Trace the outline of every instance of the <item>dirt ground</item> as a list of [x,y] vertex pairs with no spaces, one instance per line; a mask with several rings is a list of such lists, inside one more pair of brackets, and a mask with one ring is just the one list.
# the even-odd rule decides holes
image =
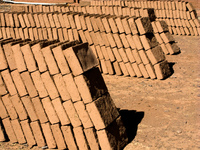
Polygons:
[[[112,97],[120,111],[126,127],[130,143],[123,149],[126,150],[168,150],[193,150],[200,149],[200,129],[200,89],[200,53],[199,49],[200,45],[200,37],[174,36],[181,50],[181,54],[166,57],[175,72],[170,77],[164,80],[155,80],[139,78],[117,76],[103,75],[105,81]],[[0,143],[0,150],[14,149],[21,150],[30,149],[23,145],[13,144],[9,143]],[[34,147],[33,150],[37,150],[40,148]]]

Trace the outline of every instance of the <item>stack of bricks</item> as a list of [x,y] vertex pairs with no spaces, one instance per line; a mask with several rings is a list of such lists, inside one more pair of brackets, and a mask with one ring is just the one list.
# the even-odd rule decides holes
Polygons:
[[91,4],[93,6],[99,6],[108,7],[116,6],[114,7],[120,6],[124,7],[124,6],[128,7],[133,10],[135,9],[135,11],[129,11],[135,13],[136,16],[142,16],[142,9],[140,8],[152,8],[154,9],[157,20],[162,20],[167,22],[169,28],[169,32],[172,34],[179,35],[186,35],[199,36],[200,34],[200,24],[197,17],[196,12],[194,8],[191,3],[183,1],[92,1]]
[[108,92],[107,88],[98,68],[96,67],[98,63],[87,42],[81,44],[77,41],[69,42],[60,42],[57,40],[50,41],[44,40],[38,40],[34,41],[17,39],[17,40],[10,39],[0,40],[0,118],[0,141],[6,141],[6,133],[10,142],[15,143],[23,144],[27,143],[30,148],[36,145],[39,147],[52,149],[56,148],[74,150],[82,149],[86,150],[92,149],[96,150],[100,149],[105,150],[112,149],[121,150],[127,143],[128,139],[126,135],[126,130],[122,122],[121,117],[115,105]]
[[[163,74],[162,69],[157,70],[153,67],[150,71],[146,67],[143,61],[136,61],[141,59],[142,56],[138,55],[137,51],[144,48],[140,41],[141,36],[138,36],[138,30],[144,26],[147,26],[152,28],[151,23],[149,18],[144,19],[132,17],[120,17],[108,15],[94,15],[83,14],[80,12],[69,12],[65,13],[6,13],[1,13],[1,20],[5,20],[2,27],[2,34],[5,39],[11,36],[14,38],[23,38],[21,39],[29,38],[33,40],[54,39],[59,39],[60,41],[69,40],[69,41],[78,40],[84,42],[88,42],[100,64],[99,69],[105,74],[130,76],[134,76],[155,79],[155,78],[162,79],[168,76],[163,75],[162,77],[158,75],[161,71]],[[135,24],[136,20],[148,20],[146,25]],[[174,47],[167,47],[161,46],[165,48],[163,51],[166,54],[170,54],[166,51],[174,51]],[[149,56],[147,56],[146,60],[150,60]],[[74,10],[75,7],[68,7]],[[11,19],[4,19],[8,16]],[[171,54],[176,53],[176,51],[169,53]],[[152,53],[154,57],[157,53]],[[150,76],[153,72],[155,76]],[[66,8],[62,11],[68,11]],[[163,54],[159,56],[164,58]],[[16,33],[20,30],[20,34]],[[154,32],[151,29],[150,32]],[[153,42],[150,39],[149,42]],[[172,48],[169,50],[167,48]],[[18,20],[18,23],[15,21]]]

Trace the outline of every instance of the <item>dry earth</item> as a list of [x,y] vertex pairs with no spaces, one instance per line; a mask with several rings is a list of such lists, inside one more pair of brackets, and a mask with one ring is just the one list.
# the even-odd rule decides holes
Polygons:
[[[167,56],[167,59],[170,63],[174,72],[170,77],[164,80],[154,80],[148,79],[117,76],[103,75],[112,97],[120,111],[127,129],[130,142],[123,150],[163,150],[193,150],[200,149],[200,129],[200,89],[200,50],[200,37],[174,36],[181,49],[181,53],[177,55]],[[21,150],[30,149],[23,145],[13,144],[9,143],[0,143],[0,150],[16,149]],[[35,147],[31,149],[36,150],[40,148]]]

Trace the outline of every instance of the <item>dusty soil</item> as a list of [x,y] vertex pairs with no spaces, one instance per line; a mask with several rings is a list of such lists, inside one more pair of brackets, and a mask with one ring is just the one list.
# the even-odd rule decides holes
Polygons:
[[[117,76],[103,75],[104,78],[112,97],[120,111],[127,129],[130,142],[123,150],[144,150],[148,149],[153,150],[161,149],[174,150],[193,150],[200,149],[200,129],[200,89],[199,91],[200,85],[200,53],[199,49],[200,45],[200,37],[174,36],[181,49],[181,54],[166,57],[175,72],[170,77],[164,80],[155,80],[139,78]],[[9,143],[0,143],[0,150],[16,149],[21,150],[30,149],[23,145],[13,144]],[[35,147],[31,149],[36,150],[40,148]]]

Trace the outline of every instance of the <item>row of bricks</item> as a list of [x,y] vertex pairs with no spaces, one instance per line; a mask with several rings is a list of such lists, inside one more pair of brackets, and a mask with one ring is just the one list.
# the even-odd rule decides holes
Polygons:
[[[111,149],[122,149],[127,144],[128,140],[125,131],[126,130],[121,120],[121,117],[118,117],[105,129],[98,131],[96,131],[93,127],[85,129],[81,126],[73,128],[69,125],[64,126],[59,124],[54,124],[52,125],[48,122],[40,124],[38,121],[31,122],[28,120],[19,121],[18,119],[12,120],[6,118],[2,120],[2,126],[0,123],[0,141],[4,141],[7,139],[4,135],[3,126],[4,126],[8,136],[9,136],[11,142],[14,143],[19,142],[17,143],[23,144],[27,143],[30,148],[36,145],[44,149],[47,145],[49,149],[56,149],[54,148],[74,150],[83,149],[87,150],[92,149],[100,149],[104,150]],[[118,136],[113,136],[114,134],[118,134]]]
[[182,1],[91,1],[91,5],[98,6],[103,6],[101,5],[108,6],[113,6],[111,5],[120,6],[136,7],[143,8],[150,8],[161,9],[178,10],[182,10],[187,11],[185,10],[192,11],[194,10],[194,8],[191,3]]
[[[105,96],[101,98],[100,98],[93,103],[90,103],[86,105],[87,111],[89,112],[90,118],[94,118],[92,120],[94,124],[96,129],[102,129],[106,127],[110,123],[119,115],[112,101],[109,96]],[[96,99],[96,97],[104,91],[106,91],[102,89],[106,89],[105,85],[101,85],[104,84],[103,78],[101,81],[100,78],[101,77],[100,72],[99,74],[97,70],[95,71],[86,73],[88,78],[87,84],[89,80],[91,83],[90,87],[89,84],[87,88],[86,82],[81,75],[74,78],[75,82],[79,84],[77,84],[78,89],[81,94],[82,98],[86,103],[91,100],[91,95],[93,96],[92,99]],[[40,122],[44,122],[49,121],[44,119],[48,117],[46,117],[44,112],[46,112],[47,116],[48,116],[49,120],[52,124],[57,123],[58,119],[59,118],[55,117],[59,114],[57,111],[57,115],[56,115],[55,110],[54,110],[50,100],[48,97],[42,99],[43,107],[42,105],[39,98],[33,96],[32,100],[35,107],[37,113],[39,113],[38,115]],[[84,109],[84,105],[82,102],[82,107],[77,102],[73,104],[70,100],[67,101],[63,103],[64,107],[68,107],[64,110],[66,110],[70,120],[73,127],[80,126],[82,120],[82,124],[84,121],[88,121],[91,119],[88,119],[86,110],[85,112]],[[46,80],[45,85],[48,83],[49,85],[45,86],[47,91],[48,91],[50,96],[53,100],[54,97],[51,97],[56,88],[52,88],[54,84],[50,85],[51,81],[50,75],[49,77],[44,80]],[[27,80],[22,80],[25,81],[25,85],[28,91],[30,96],[31,96],[30,91],[30,86],[34,84],[29,80],[29,81],[27,85]],[[1,72],[4,80],[7,84],[5,85],[8,85],[8,79],[5,79],[6,77],[9,78],[9,75],[4,75],[7,70],[2,72]],[[6,95],[2,98],[4,103],[7,101],[6,105],[8,108],[7,110],[11,110],[9,108],[13,108],[14,107],[12,107],[7,104],[9,100],[4,101],[4,99],[8,97],[7,95]],[[95,79],[97,76],[99,82],[92,86],[93,83],[95,82],[93,77],[96,72],[96,74]],[[70,83],[70,87],[74,94],[75,90],[76,89],[72,89],[73,82],[67,82],[68,84]],[[20,101],[18,96],[14,94],[14,100],[18,99],[18,103]],[[99,87],[101,88],[97,89],[97,93],[96,94],[93,87],[95,86],[96,88]],[[111,109],[112,107],[113,113],[109,114],[109,110],[108,112],[107,109]],[[94,108],[101,105],[101,110],[98,109],[100,108]],[[12,94],[11,88],[7,87],[9,92],[10,90]],[[81,122],[77,117],[78,115],[81,119]],[[41,76],[45,74],[49,73],[44,72]],[[87,91],[86,89],[89,87],[91,88]],[[17,112],[19,112],[19,106],[16,107],[18,107]],[[13,117],[11,118],[15,119],[16,115]],[[25,73],[27,72],[22,72],[21,75]],[[81,110],[76,108],[78,107],[82,109]],[[1,109],[2,111],[7,109],[3,108],[5,109]],[[14,108],[12,110],[11,112],[14,112]],[[4,113],[0,113],[2,114],[6,114],[5,111]],[[11,85],[11,80],[9,85]],[[76,111],[80,113],[77,114]],[[57,86],[58,90],[60,89]],[[65,88],[65,92],[67,91]],[[22,108],[21,106],[21,110],[23,110]],[[44,106],[44,110],[42,109]],[[32,74],[35,73],[34,71]],[[34,91],[36,90],[31,89]],[[31,106],[30,103],[29,106]],[[11,102],[10,105],[12,104]],[[22,78],[23,79],[23,75]]]
[[[45,28],[61,28],[59,27],[66,28],[70,28],[79,30],[82,29],[82,30],[95,31],[95,32],[100,30],[102,32],[106,31],[107,33],[111,32],[115,33],[119,32],[120,33],[124,32],[127,34],[131,33],[134,34],[138,33],[137,30],[138,29],[140,32],[140,28],[144,28],[140,25],[144,25],[147,21],[149,24],[150,20],[146,18],[147,19],[135,18],[134,17],[128,18],[122,18],[108,15],[110,16],[98,15],[100,16],[92,15],[88,15],[90,16],[84,15],[79,14],[81,13],[69,14],[65,14],[59,13],[61,14],[55,14],[53,15],[60,16],[59,18],[63,18],[56,21],[51,20],[51,21],[47,18],[45,19],[41,17],[47,16],[47,14],[43,14],[37,15],[39,14],[33,14],[33,16],[37,16],[36,18],[31,21],[27,17],[26,19],[21,18],[20,21],[22,29],[23,28],[35,27],[40,28],[40,27]],[[11,27],[20,27],[18,20],[19,19],[14,19],[13,23],[15,24],[15,25]],[[6,23],[2,21],[0,22],[3,24],[2,27],[6,26],[10,27],[9,19]],[[57,22],[58,25],[55,26],[54,22]],[[4,16],[4,13],[1,13],[1,16]],[[39,19],[36,19],[37,17],[41,18],[39,22]],[[17,14],[21,16],[23,15],[21,14]],[[135,27],[135,23],[137,26],[137,28]],[[31,13],[27,16],[32,15]],[[67,18],[63,17],[65,16],[69,18]],[[141,33],[139,34],[143,34],[145,33]],[[63,20],[64,18],[65,22]],[[145,21],[146,21],[146,22],[142,22]]]

